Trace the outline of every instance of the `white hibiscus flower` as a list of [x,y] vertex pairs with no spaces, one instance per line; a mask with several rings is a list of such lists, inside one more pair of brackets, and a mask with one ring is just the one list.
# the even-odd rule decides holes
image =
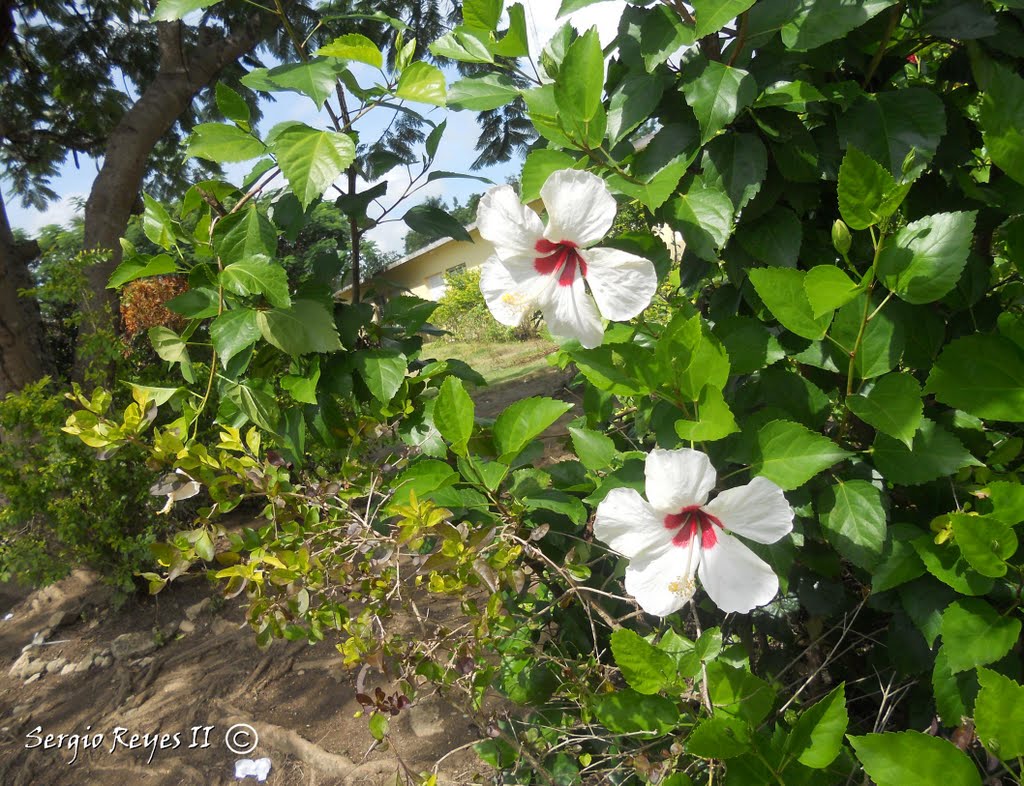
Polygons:
[[745,613],[772,600],[778,591],[778,579],[770,567],[730,532],[764,544],[774,543],[792,531],[794,513],[779,486],[760,476],[744,486],[726,490],[710,502],[706,501],[716,482],[716,473],[705,453],[689,449],[655,450],[647,456],[645,467],[647,501],[633,489],[613,489],[598,506],[593,534],[630,560],[625,573],[625,588],[646,612],[663,617],[683,607],[696,593],[696,575],[713,602],[724,611]]
[[602,179],[584,171],[560,170],[551,174],[540,191],[549,217],[547,227],[530,208],[522,204],[511,186],[491,188],[479,203],[477,221],[482,237],[494,244],[495,254],[486,261],[481,276],[481,291],[494,317],[503,324],[516,327],[526,314],[540,308],[552,335],[578,339],[585,348],[601,345],[604,329],[601,317],[621,321],[633,318],[648,306],[657,289],[657,275],[651,261],[616,249],[593,247],[609,232],[616,214],[616,202]]

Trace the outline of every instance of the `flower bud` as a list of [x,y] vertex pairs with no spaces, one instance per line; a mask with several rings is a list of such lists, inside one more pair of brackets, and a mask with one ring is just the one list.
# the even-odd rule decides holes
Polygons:
[[845,256],[851,248],[852,240],[850,232],[847,226],[841,219],[837,219],[832,226],[831,235],[832,241],[835,248],[841,255]]

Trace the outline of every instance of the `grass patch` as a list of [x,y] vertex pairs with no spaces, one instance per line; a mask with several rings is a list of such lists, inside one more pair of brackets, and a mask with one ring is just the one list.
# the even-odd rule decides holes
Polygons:
[[556,345],[546,339],[533,339],[519,342],[497,343],[435,341],[423,346],[423,357],[441,360],[454,358],[468,363],[484,377],[490,385],[514,380],[539,370],[549,368],[546,358],[557,349]]

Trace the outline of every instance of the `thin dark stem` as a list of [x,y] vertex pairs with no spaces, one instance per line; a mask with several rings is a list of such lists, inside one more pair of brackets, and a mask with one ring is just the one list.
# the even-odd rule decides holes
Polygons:
[[867,69],[862,86],[865,90],[871,81],[887,49],[893,33],[899,21],[902,17],[904,9],[904,4],[900,3],[892,9],[888,22],[881,41]]

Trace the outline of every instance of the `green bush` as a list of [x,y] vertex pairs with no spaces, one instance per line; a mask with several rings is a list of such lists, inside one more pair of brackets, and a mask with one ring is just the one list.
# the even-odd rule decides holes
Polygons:
[[47,378],[0,401],[0,580],[14,580],[37,586],[53,583],[77,567],[95,568],[105,581],[127,592],[133,588],[133,574],[152,563],[149,547],[165,530],[154,513],[154,498],[147,491],[155,479],[138,450],[128,447],[111,460],[101,460],[98,453],[76,438],[61,431],[68,414],[63,395],[54,395]]
[[496,321],[488,309],[480,290],[480,269],[457,272],[450,272],[445,275],[446,288],[432,319],[435,325],[449,332],[451,340],[483,342],[509,342],[534,337],[538,334],[536,324],[531,316],[526,317],[520,325],[514,328],[506,326]]

